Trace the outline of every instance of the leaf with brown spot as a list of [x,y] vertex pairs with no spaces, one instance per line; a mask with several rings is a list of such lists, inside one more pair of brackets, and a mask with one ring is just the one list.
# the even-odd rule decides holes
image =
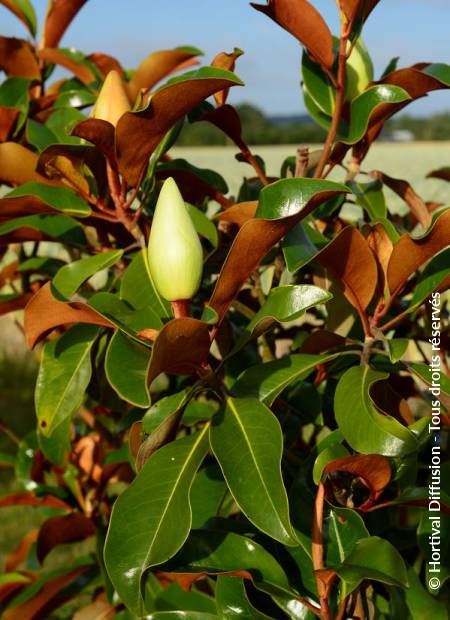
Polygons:
[[57,47],[65,31],[77,13],[83,6],[87,0],[50,0],[50,2],[45,21],[43,36],[43,47],[53,48]]
[[0,145],[0,181],[8,185],[20,185],[30,181],[38,181],[44,183],[49,183],[48,180],[36,171],[38,156],[30,150],[19,144],[12,142],[6,142]]
[[408,234],[403,235],[395,245],[388,266],[387,275],[389,291],[394,294],[400,290],[410,276],[432,257],[450,244],[450,209],[447,209],[438,217],[430,229],[421,237],[417,238],[413,238]]
[[5,561],[5,570],[8,572],[14,572],[27,558],[31,547],[36,541],[40,529],[36,528],[28,531],[14,550],[7,554]]
[[210,345],[210,339],[207,325],[201,321],[191,318],[178,318],[170,321],[161,329],[154,342],[151,359],[149,367],[148,380],[149,385],[162,373],[181,375],[190,375],[194,373],[207,361]]
[[389,461],[386,457],[376,454],[364,455],[347,456],[336,459],[328,463],[323,470],[322,479],[324,480],[325,490],[328,499],[331,503],[335,503],[335,496],[334,487],[336,483],[337,474],[341,473],[350,474],[361,481],[367,488],[370,493],[369,497],[360,505],[354,507],[360,510],[365,511],[375,503],[391,480],[392,473]]
[[76,568],[65,574],[54,577],[45,582],[41,589],[32,598],[21,604],[15,607],[11,607],[4,612],[1,620],[34,620],[47,617],[50,612],[64,602],[77,594],[78,589],[73,589],[63,594],[64,589],[90,568],[90,564]]
[[[223,52],[219,53],[212,61],[211,66],[218,67],[230,71],[234,71],[237,59],[244,54],[243,50],[238,48],[234,48],[233,52],[229,53]],[[214,98],[218,106],[223,106],[226,102],[229,92],[229,88],[214,94]]]
[[235,204],[225,210],[218,213],[213,219],[227,222],[231,224],[235,224],[241,227],[249,220],[254,218],[258,204],[257,201],[248,201]]
[[141,90],[147,91],[153,88],[160,80],[183,67],[199,64],[193,59],[202,53],[198,49],[187,47],[170,50],[163,50],[154,52],[142,61],[132,76],[128,84],[128,91],[131,101],[135,100]]
[[125,113],[119,121],[116,130],[116,147],[120,171],[131,186],[136,186],[145,170],[150,156],[170,128],[181,118],[205,99],[220,90],[241,83],[234,74],[208,67],[203,67],[197,71],[180,77],[170,84],[157,91],[152,97],[147,107],[142,111]]
[[49,495],[42,497],[38,497],[30,492],[25,492],[21,493],[16,493],[0,498],[0,508],[15,506],[31,506],[38,507],[55,508],[72,511],[72,507],[62,500],[56,497]]
[[425,230],[430,225],[432,218],[426,204],[407,181],[394,178],[378,170],[374,170],[369,173],[371,177],[379,180],[393,191],[404,200],[417,220]]
[[110,321],[84,303],[78,302],[61,302],[56,300],[51,293],[51,283],[48,282],[33,296],[25,308],[24,319],[24,328],[29,348],[32,349],[44,336],[55,328],[76,323],[82,323],[93,324],[111,328],[115,327]]
[[62,50],[49,47],[38,50],[38,57],[48,63],[62,66],[72,73],[82,82],[87,85],[96,80],[96,77],[91,69],[84,63],[76,60],[72,57],[66,54]]
[[377,285],[378,273],[376,261],[367,241],[359,231],[352,226],[348,226],[340,232],[338,236],[323,249],[315,258],[338,280],[345,296],[351,303],[362,315],[372,299]]
[[37,539],[37,556],[38,560],[41,564],[52,549],[59,545],[81,541],[95,534],[95,527],[91,519],[79,512],[75,512],[68,515],[58,516],[51,517],[44,522],[39,531]]
[[251,2],[250,4],[257,10],[265,14],[294,36],[304,45],[316,62],[330,70],[332,69],[334,61],[334,55],[332,34],[323,18],[314,6],[306,0],[269,0],[268,5],[262,5]]
[[28,42],[18,38],[0,36],[0,69],[4,71],[7,76],[17,76],[32,79],[40,79],[40,73],[39,64],[32,47]]

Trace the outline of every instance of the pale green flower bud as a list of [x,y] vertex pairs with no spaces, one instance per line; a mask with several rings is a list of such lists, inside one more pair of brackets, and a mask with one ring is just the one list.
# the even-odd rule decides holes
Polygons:
[[[373,64],[367,49],[361,38],[358,39],[347,61],[346,68],[346,99],[350,101],[363,92],[374,77],[374,71]],[[351,46],[349,41],[348,46]]]
[[168,178],[163,185],[157,203],[154,215],[149,239],[148,252],[150,271],[155,287],[162,296],[169,301],[188,300],[192,298],[199,288],[201,280],[203,267],[203,256],[202,247],[197,233],[180,192],[173,178]]
[[106,77],[103,84],[92,112],[92,118],[108,121],[115,127],[123,114],[131,110],[131,106],[121,77],[117,71],[111,70]]

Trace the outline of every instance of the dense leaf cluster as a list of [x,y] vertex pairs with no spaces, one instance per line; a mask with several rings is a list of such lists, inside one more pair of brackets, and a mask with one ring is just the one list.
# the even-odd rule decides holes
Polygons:
[[[0,36],[0,66],[6,76],[0,88],[0,202],[0,314],[16,312],[29,346],[41,359],[35,393],[36,431],[19,439],[3,428],[18,443],[16,457],[0,457],[17,475],[16,491],[0,497],[0,507],[33,506],[43,519],[7,557],[5,574],[0,578],[0,604],[4,620],[47,618],[71,598],[78,604],[75,620],[101,618],[166,620],[359,618],[446,619],[448,604],[449,463],[443,452],[448,440],[450,382],[447,376],[450,211],[445,205],[425,202],[408,183],[381,170],[365,172],[363,160],[387,121],[411,102],[450,83],[447,65],[423,63],[404,68],[391,67],[376,81],[370,73],[370,57],[362,44],[352,56],[365,21],[378,1],[339,0],[343,25],[338,39],[308,1],[272,0],[255,6],[304,45],[302,65],[305,105],[326,136],[323,147],[287,157],[277,178],[267,177],[263,160],[253,153],[243,136],[239,114],[226,102],[229,88],[242,84],[234,72],[241,50],[218,54],[211,64],[198,67],[199,49],[183,47],[151,53],[135,71],[125,71],[117,59],[102,53],[84,53],[59,47],[62,34],[86,0],[51,0],[40,43]],[[175,178],[202,243],[205,267],[200,288],[192,300],[165,301],[151,277],[147,245],[155,206],[164,179]],[[236,145],[238,159],[253,166],[254,176],[243,181],[237,198],[230,196],[223,177],[170,156],[184,123],[214,125]],[[95,539],[91,552],[54,573],[45,560],[56,547]],[[0,0],[36,36],[36,19],[29,0]],[[433,587],[429,535],[441,531],[439,587]],[[439,523],[428,518],[429,482],[441,484]],[[384,191],[386,186],[402,197],[407,215],[391,213]],[[430,470],[430,446],[440,441],[439,464]],[[72,76],[53,83],[51,74],[58,64]],[[343,171],[340,183],[326,179],[333,168]],[[449,182],[448,167],[430,173]]]

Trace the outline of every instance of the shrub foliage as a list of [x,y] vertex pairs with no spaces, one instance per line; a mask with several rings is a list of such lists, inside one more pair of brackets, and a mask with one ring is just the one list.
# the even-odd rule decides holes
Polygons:
[[[275,0],[251,6],[303,44],[302,85],[307,111],[327,135],[324,145],[288,154],[278,177],[267,177],[264,162],[243,140],[239,115],[227,101],[229,89],[243,85],[237,74],[241,50],[219,53],[210,64],[200,64],[201,51],[191,46],[153,52],[134,70],[125,70],[117,59],[100,52],[88,54],[59,46],[63,34],[86,0],[52,0],[36,43],[36,18],[29,0],[0,0],[29,29],[29,39],[0,37],[0,66],[6,76],[0,87],[0,202],[0,314],[15,312],[27,342],[41,360],[35,391],[36,431],[18,440],[16,457],[1,456],[3,465],[15,469],[16,490],[0,498],[0,507],[32,505],[45,519],[8,554],[0,585],[0,602],[5,620],[47,618],[71,598],[79,602],[75,618],[159,619],[268,618],[446,618],[449,510],[448,463],[436,447],[447,441],[450,388],[446,360],[450,211],[445,205],[425,202],[408,183],[382,170],[365,170],[364,159],[386,122],[416,99],[449,86],[449,66],[423,62],[399,68],[395,59],[377,78],[360,34],[378,0],[338,0],[342,29],[335,38],[318,10],[305,0]],[[160,188],[167,178],[175,179],[202,244],[204,261],[201,285],[192,300],[165,301],[155,285],[146,249]],[[184,125],[202,122],[214,126],[235,143],[244,178],[238,197],[230,196],[226,182],[215,170],[201,169],[170,154]],[[47,557],[59,545],[76,545],[89,538],[92,551],[57,571],[48,571]],[[429,485],[441,477],[440,512],[433,523],[428,514]],[[429,536],[439,532],[440,586],[434,587]],[[406,207],[401,214],[390,212],[385,187],[401,195]],[[168,260],[172,239],[168,233],[166,253],[160,234],[156,262]],[[51,79],[58,65],[68,71],[69,78]],[[448,167],[429,174],[449,182]],[[430,470],[430,442],[440,462]],[[340,172],[340,182],[327,179],[332,170]]]

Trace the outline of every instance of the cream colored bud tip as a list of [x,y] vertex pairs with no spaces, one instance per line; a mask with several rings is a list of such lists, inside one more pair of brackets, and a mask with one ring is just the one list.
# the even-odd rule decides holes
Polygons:
[[121,77],[117,71],[111,70],[106,77],[99,94],[95,105],[92,111],[92,117],[98,119],[107,121],[116,126],[119,120],[123,114],[131,110],[130,102],[123,82]]
[[148,254],[151,277],[158,292],[166,299],[170,301],[188,300],[192,298],[200,286],[203,268],[203,253],[201,244],[193,223],[177,185],[173,178],[168,178],[162,186],[155,210],[149,239]]

